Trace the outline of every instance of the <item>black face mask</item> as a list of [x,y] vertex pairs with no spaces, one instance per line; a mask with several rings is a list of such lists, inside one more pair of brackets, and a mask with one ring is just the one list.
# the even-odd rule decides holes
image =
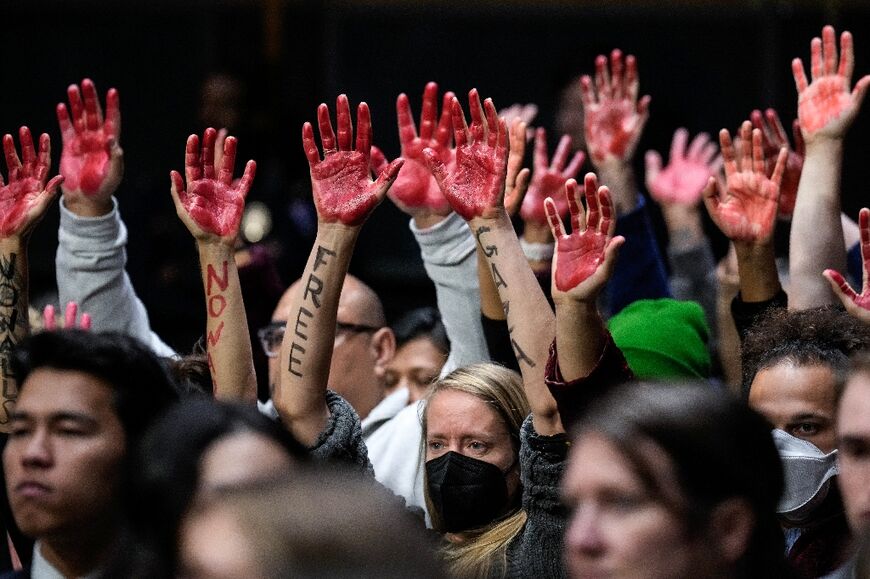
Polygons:
[[458,532],[481,527],[493,521],[505,507],[507,502],[507,484],[503,473],[498,467],[490,463],[449,451],[443,455],[426,463],[429,496],[442,524],[442,531],[451,532]]

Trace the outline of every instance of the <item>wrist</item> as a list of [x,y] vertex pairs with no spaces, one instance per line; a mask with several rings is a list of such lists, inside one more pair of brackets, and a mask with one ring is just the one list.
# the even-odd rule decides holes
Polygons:
[[442,215],[426,210],[421,211],[416,211],[411,213],[412,218],[416,227],[419,229],[427,229],[436,225],[445,219],[449,214],[449,213]]
[[0,238],[0,253],[4,254],[15,253],[19,253],[26,248],[29,240],[29,234],[17,234],[7,237]]
[[805,144],[806,150],[806,159],[813,154],[824,153],[841,153],[844,145],[844,135],[835,136],[820,134],[806,138]]
[[215,238],[201,239],[197,238],[196,242],[201,261],[210,258],[215,258],[224,259],[230,256],[234,255],[234,244],[230,239],[229,241],[222,238]]
[[561,293],[553,296],[554,303],[557,313],[557,321],[562,313],[563,314],[570,317],[566,319],[578,320],[581,319],[600,319],[600,313],[597,306],[597,294],[593,296],[588,296],[580,298],[567,293]]
[[353,245],[359,234],[361,226],[351,226],[338,222],[324,222],[320,221],[318,225],[316,236],[316,242],[343,245]]
[[495,214],[491,217],[486,217],[478,216],[474,217],[468,221],[468,224],[474,232],[479,226],[486,226],[491,228],[496,227],[505,227],[513,230],[513,225],[503,206],[494,210]]
[[99,217],[104,216],[111,212],[113,208],[112,196],[102,197],[98,198],[94,197],[88,198],[83,195],[70,195],[65,193],[62,198],[65,207],[72,213],[80,217]]

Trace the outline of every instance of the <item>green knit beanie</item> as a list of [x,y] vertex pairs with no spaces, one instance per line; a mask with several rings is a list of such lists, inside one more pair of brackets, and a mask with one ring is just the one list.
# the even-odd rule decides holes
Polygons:
[[631,304],[609,320],[608,325],[616,345],[622,350],[631,369],[638,379],[709,378],[711,362],[707,346],[709,330],[702,307],[696,302],[663,298],[639,300]]

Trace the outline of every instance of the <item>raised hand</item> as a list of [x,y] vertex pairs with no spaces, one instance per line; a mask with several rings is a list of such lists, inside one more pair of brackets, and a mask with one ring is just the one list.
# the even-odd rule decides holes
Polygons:
[[[422,150],[427,147],[433,150],[438,158],[449,168],[455,163],[455,150],[451,147],[452,131],[450,108],[454,95],[451,91],[444,94],[441,114],[439,119],[437,112],[438,86],[434,81],[425,86],[420,122],[419,134],[413,119],[408,96],[403,93],[398,96],[396,106],[401,150],[401,154],[405,162],[395,182],[390,189],[388,194],[390,198],[400,209],[412,215],[422,212],[429,212],[438,215],[445,215],[450,212],[450,207],[433,176],[428,169]],[[381,155],[373,156],[375,170],[379,173],[387,166],[386,159]]]
[[242,177],[237,184],[233,184],[233,168],[236,154],[237,140],[233,137],[227,137],[224,142],[224,148],[220,166],[216,175],[214,161],[215,157],[214,148],[218,132],[209,127],[203,135],[202,148],[197,135],[190,135],[187,140],[185,160],[185,175],[187,189],[178,171],[171,171],[171,192],[178,215],[197,240],[219,240],[231,246],[235,241],[244,209],[244,202],[253,181],[257,164],[252,160],[247,163]]
[[788,217],[792,215],[796,202],[797,192],[805,156],[805,142],[801,133],[799,120],[795,119],[792,126],[792,130],[795,141],[795,149],[791,148],[787,135],[776,111],[769,107],[763,114],[759,109],[751,112],[751,120],[753,127],[762,130],[762,142],[768,176],[772,175],[780,149],[785,148],[789,150],[782,182],[779,205],[779,216]]
[[[557,302],[561,297],[593,303],[613,271],[618,249],[625,240],[620,236],[611,238],[613,221],[613,208],[607,187],[598,187],[597,178],[593,172],[585,176],[583,192],[573,178],[565,183],[564,192],[569,208],[572,232],[566,235],[554,200],[550,197],[544,201],[548,220],[556,245],[553,261],[553,297]],[[582,199],[585,195],[587,208],[584,213]]]
[[524,221],[545,224],[547,219],[543,203],[546,198],[552,198],[556,204],[559,216],[564,216],[568,210],[568,202],[561,193],[566,180],[576,177],[585,159],[585,154],[581,151],[576,152],[570,162],[566,165],[573,141],[569,135],[562,136],[551,162],[548,159],[546,139],[546,131],[542,128],[538,128],[535,137],[535,147],[533,163],[534,171],[530,185],[520,211],[520,215]]
[[611,160],[626,161],[632,157],[648,117],[650,97],[646,95],[638,100],[639,85],[636,61],[633,55],[627,55],[624,64],[621,50],[615,49],[611,54],[609,72],[607,66],[607,58],[602,55],[597,56],[594,83],[588,75],[581,77],[581,92],[584,109],[585,132],[587,147],[593,163],[598,164]]
[[119,145],[121,124],[118,92],[113,88],[108,91],[106,98],[106,114],[104,119],[94,83],[89,79],[83,79],[81,89],[74,84],[67,88],[70,112],[64,103],[58,103],[56,110],[62,137],[62,149],[59,173],[65,178],[62,187],[65,202],[68,207],[81,203],[108,203],[111,196],[120,184],[123,174],[123,153]]
[[736,157],[730,134],[725,128],[720,131],[720,141],[726,176],[726,190],[721,192],[716,178],[710,177],[704,192],[705,205],[713,221],[728,238],[736,242],[744,242],[755,245],[767,243],[772,238],[777,211],[779,193],[788,150],[781,149],[771,177],[766,175],[761,130],[752,130],[750,121],[745,121],[741,127],[742,144],[740,158]]
[[357,131],[355,148],[353,148],[353,130],[349,103],[346,95],[342,94],[337,98],[336,109],[338,136],[336,140],[327,105],[322,103],[318,108],[318,122],[324,156],[321,160],[314,136],[312,124],[306,122],[303,126],[302,135],[303,147],[309,163],[314,201],[319,220],[324,223],[339,223],[349,226],[360,226],[383,199],[391,185],[396,179],[404,161],[401,157],[388,164],[373,183],[370,177],[370,160],[372,136],[370,113],[366,102],[359,103],[357,114]]
[[[63,329],[77,328],[83,330],[91,330],[91,316],[87,313],[82,314],[77,326],[76,324],[78,305],[75,301],[68,302],[65,311],[64,322]],[[43,311],[43,329],[46,331],[57,331],[57,326],[55,309],[53,305],[46,305]]]
[[39,141],[39,152],[36,152],[30,130],[25,126],[21,126],[19,133],[22,155],[20,160],[16,151],[13,137],[9,134],[3,135],[3,146],[8,174],[8,182],[4,184],[0,175],[0,238],[23,237],[27,235],[41,218],[56,194],[57,188],[63,181],[63,176],[55,176],[46,185],[46,180],[50,166],[50,140],[48,134],[41,134]]
[[662,157],[657,151],[648,151],[645,157],[646,169],[646,185],[652,197],[660,204],[677,204],[694,206],[700,201],[701,195],[711,176],[716,175],[722,163],[721,157],[716,157],[716,147],[707,133],[698,133],[686,150],[689,134],[686,129],[680,128],[675,131],[672,141],[668,166],[662,169]]
[[539,111],[538,106],[532,102],[524,105],[516,103],[506,108],[498,111],[499,118],[504,118],[509,128],[512,127],[515,121],[522,121],[526,127],[525,140],[530,141],[534,136],[535,132],[531,125]]
[[860,294],[856,293],[840,273],[831,269],[825,270],[823,274],[829,281],[834,292],[843,304],[847,312],[866,323],[870,324],[870,273],[870,209],[862,208],[859,214],[859,224],[861,243],[861,251],[863,266],[863,286]]
[[821,38],[813,38],[811,42],[811,60],[812,82],[808,84],[802,61],[796,57],[792,62],[792,70],[798,93],[798,116],[804,139],[809,142],[818,137],[842,138],[855,118],[870,84],[870,76],[864,76],[856,84],[850,93],[850,87],[854,66],[854,53],[852,35],[847,31],[843,32],[840,39],[840,58],[838,63],[835,32],[833,26],[824,26]]
[[456,165],[451,169],[439,158],[436,151],[430,148],[423,149],[427,164],[451,207],[467,221],[478,217],[486,219],[494,218],[504,211],[503,203],[508,155],[508,133],[505,121],[498,118],[492,99],[486,99],[482,107],[477,89],[472,89],[469,94],[472,123],[469,127],[458,100],[454,97],[451,104],[451,110],[456,148]]

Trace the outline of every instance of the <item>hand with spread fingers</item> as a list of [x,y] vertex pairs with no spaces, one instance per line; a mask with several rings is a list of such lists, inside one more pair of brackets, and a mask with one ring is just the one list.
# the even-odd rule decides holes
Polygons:
[[438,156],[436,151],[430,148],[423,149],[427,164],[452,208],[467,221],[477,218],[492,219],[505,211],[504,198],[508,156],[508,130],[504,120],[498,118],[492,99],[486,99],[482,106],[477,89],[469,91],[469,102],[472,124],[468,125],[458,99],[454,97],[451,104],[451,111],[456,149],[456,165],[449,168]]
[[715,143],[711,142],[707,133],[698,133],[686,149],[689,135],[687,129],[681,128],[675,131],[672,141],[668,165],[662,169],[662,157],[657,151],[648,151],[645,157],[646,169],[646,186],[654,200],[663,205],[677,204],[695,206],[701,199],[701,195],[710,177],[717,174],[722,163],[721,157],[717,157]]
[[716,178],[710,177],[704,192],[704,201],[712,220],[728,238],[737,243],[752,245],[767,244],[772,239],[777,211],[780,188],[788,151],[781,148],[772,176],[768,177],[765,168],[761,131],[757,129],[753,130],[750,121],[745,121],[741,128],[741,137],[743,144],[739,158],[735,156],[734,148],[729,132],[724,128],[720,133],[720,141],[726,176],[726,191],[720,191]]
[[118,91],[112,87],[106,95],[106,112],[104,117],[94,83],[89,79],[84,79],[80,87],[74,84],[68,87],[69,111],[64,103],[59,103],[56,108],[62,139],[62,149],[59,173],[65,178],[62,187],[66,208],[82,216],[96,216],[107,213],[112,207],[111,197],[120,184],[123,174],[123,152],[120,146],[121,120]]
[[859,215],[859,222],[861,250],[863,269],[863,285],[860,295],[852,288],[840,273],[832,269],[825,270],[823,274],[828,280],[835,294],[840,300],[848,313],[866,323],[870,325],[870,276],[870,237],[870,208],[861,208]]
[[544,200],[549,197],[554,200],[560,217],[566,215],[568,211],[568,202],[561,193],[566,180],[576,177],[585,159],[585,154],[581,151],[576,152],[568,163],[568,158],[572,145],[572,138],[568,135],[562,135],[552,160],[548,159],[546,136],[546,131],[542,128],[538,128],[535,137],[535,146],[533,163],[534,171],[531,182],[520,212],[522,219],[526,222],[534,222],[542,225],[548,222],[544,207]]
[[[451,91],[444,93],[440,117],[437,110],[438,98],[438,84],[430,81],[424,89],[419,131],[414,122],[408,96],[402,92],[397,99],[396,108],[402,159],[406,160],[387,196],[403,211],[413,216],[429,213],[442,216],[450,213],[450,206],[428,168],[422,150],[429,147],[446,166],[451,167],[455,162],[455,151],[452,146],[452,125],[450,109],[454,95]],[[376,173],[382,172],[389,164],[382,152],[372,150],[372,167]]]
[[[565,183],[564,194],[568,202],[572,230],[570,234],[566,234],[554,200],[550,197],[544,201],[548,220],[556,245],[552,268],[553,274],[552,295],[555,302],[567,300],[593,304],[612,273],[619,248],[625,240],[622,236],[611,237],[614,224],[614,211],[607,187],[599,187],[595,173],[588,173],[584,180],[584,189],[580,188],[575,180],[571,179]],[[585,197],[587,206],[585,212],[581,201]]]
[[323,152],[322,160],[315,141],[312,125],[307,122],[303,125],[302,140],[306,157],[309,163],[313,195],[319,221],[323,223],[335,223],[354,228],[361,226],[377,205],[381,202],[396,179],[404,160],[399,158],[386,165],[374,182],[370,176],[372,132],[370,114],[367,104],[363,102],[359,104],[357,112],[357,133],[354,145],[350,106],[346,94],[337,97],[336,112],[338,135],[334,132],[327,104],[321,104],[318,108],[318,122]]
[[821,38],[813,38],[811,42],[811,64],[812,82],[808,83],[803,64],[799,57],[792,60],[792,70],[798,93],[798,116],[803,136],[808,143],[818,138],[842,138],[855,119],[870,83],[870,76],[861,77],[850,92],[850,86],[854,69],[854,52],[852,34],[845,30],[840,37],[840,53],[838,62],[835,29],[831,26],[824,26]]
[[795,149],[791,148],[787,135],[776,111],[769,107],[763,114],[759,109],[751,112],[751,120],[753,127],[762,131],[762,143],[768,176],[772,175],[780,150],[785,147],[788,151],[788,155],[782,181],[779,205],[779,216],[784,218],[789,217],[793,214],[806,151],[799,120],[795,119],[792,125],[792,130],[795,142]]
[[8,173],[5,185],[0,175],[0,238],[26,238],[44,214],[56,194],[58,186],[63,182],[63,176],[56,176],[46,182],[51,163],[50,156],[50,140],[47,134],[40,135],[38,154],[35,148],[30,130],[25,126],[21,126],[19,134],[22,155],[19,159],[12,134],[3,135],[3,147]]
[[215,144],[218,131],[209,127],[204,133],[201,144],[198,135],[190,135],[187,140],[185,160],[185,172],[186,186],[178,171],[171,171],[171,191],[178,215],[195,238],[202,241],[216,240],[231,246],[235,243],[244,209],[244,203],[253,181],[257,164],[252,160],[247,163],[242,178],[236,183],[232,182],[237,144],[235,137],[226,137],[223,144],[223,153],[220,158],[220,167],[215,170]]
[[607,57],[599,54],[595,63],[596,69],[594,81],[588,76],[581,77],[581,93],[583,101],[586,142],[591,159],[596,166],[611,160],[622,161],[631,160],[647,120],[650,100],[649,95],[638,99],[639,83],[635,56],[629,55],[623,60],[622,52],[616,48],[611,54],[609,71]]

